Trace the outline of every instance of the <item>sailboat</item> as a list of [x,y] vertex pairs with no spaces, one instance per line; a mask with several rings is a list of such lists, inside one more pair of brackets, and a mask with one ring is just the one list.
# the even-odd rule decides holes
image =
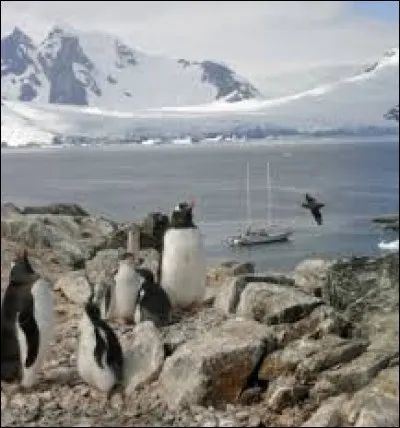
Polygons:
[[272,215],[271,211],[272,207],[272,194],[270,182],[270,170],[269,161],[267,164],[267,190],[268,194],[267,201],[267,219],[266,226],[262,227],[257,227],[252,224],[251,215],[250,183],[250,169],[249,162],[247,162],[247,177],[246,182],[247,186],[246,190],[247,220],[247,226],[244,232],[242,232],[235,236],[231,236],[226,239],[229,246],[250,246],[287,241],[294,232],[294,230],[290,228],[286,228],[272,224]]

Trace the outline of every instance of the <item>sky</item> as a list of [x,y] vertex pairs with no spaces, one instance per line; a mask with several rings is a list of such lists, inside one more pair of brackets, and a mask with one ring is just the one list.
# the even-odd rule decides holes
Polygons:
[[1,31],[2,37],[17,25],[39,43],[54,24],[66,23],[78,30],[91,31],[106,31],[119,37],[128,45],[148,53],[193,60],[216,60],[231,66],[240,74],[250,79],[310,67],[344,63],[364,62],[379,58],[386,49],[399,46],[399,12],[398,1],[231,1],[100,1],[1,1]]

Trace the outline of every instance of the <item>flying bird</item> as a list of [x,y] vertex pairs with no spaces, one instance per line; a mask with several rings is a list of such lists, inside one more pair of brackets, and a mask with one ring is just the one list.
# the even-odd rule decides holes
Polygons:
[[320,203],[314,198],[307,193],[306,193],[305,197],[306,201],[302,203],[302,207],[309,209],[318,225],[322,225],[323,221],[322,219],[322,215],[320,211],[321,208],[325,206],[325,204],[324,203]]

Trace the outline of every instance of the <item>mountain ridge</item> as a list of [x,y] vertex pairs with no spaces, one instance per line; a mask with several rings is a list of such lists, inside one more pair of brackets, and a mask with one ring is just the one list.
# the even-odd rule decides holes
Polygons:
[[193,61],[148,55],[130,47],[118,38],[104,33],[94,33],[74,32],[55,26],[39,44],[35,44],[29,36],[17,27],[1,40],[2,68],[2,99],[9,100],[48,102],[52,104],[84,105],[88,106],[116,108],[121,105],[131,108],[144,108],[202,103],[222,99],[228,102],[236,102],[246,99],[262,98],[260,91],[247,80],[225,65],[212,61]]

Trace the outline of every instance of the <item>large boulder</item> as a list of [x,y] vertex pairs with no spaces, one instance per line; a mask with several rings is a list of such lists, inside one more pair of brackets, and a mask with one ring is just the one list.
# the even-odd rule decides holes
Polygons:
[[399,367],[388,368],[380,372],[378,376],[368,385],[355,393],[351,400],[344,403],[343,412],[346,416],[347,422],[346,426],[352,425],[358,427],[392,427],[399,426]]
[[136,326],[133,332],[133,340],[131,341],[125,336],[123,340],[125,351],[124,362],[125,360],[125,390],[126,394],[130,394],[145,384],[150,382],[156,380],[161,370],[165,357],[163,344],[159,332],[152,322],[146,321]]
[[334,335],[327,335],[320,339],[311,339],[303,338],[292,342],[285,347],[269,354],[265,357],[260,367],[258,377],[263,380],[270,381],[284,375],[292,375],[314,377],[320,372],[338,364],[342,364],[355,358],[363,352],[368,347],[368,342],[361,340],[346,340]]
[[308,259],[301,262],[295,267],[294,272],[294,278],[296,285],[303,288],[312,294],[317,297],[321,297],[322,293],[327,281],[328,273],[329,269],[332,265],[332,261],[328,261],[323,259]]
[[263,323],[268,324],[292,323],[301,319],[308,315],[318,306],[323,304],[322,300],[309,295],[301,290],[293,287],[261,282],[255,282],[247,285],[241,295],[237,310],[237,315]]
[[268,327],[249,320],[238,320],[232,319],[202,336],[189,341],[178,348],[171,356],[167,358],[159,379],[163,397],[171,409],[175,409],[187,404],[213,405],[218,406],[236,401],[239,397],[249,378],[263,354],[273,351],[276,346],[276,340],[272,330]]
[[227,275],[218,288],[214,303],[214,307],[226,314],[235,313],[243,290],[251,283],[258,282],[267,282],[273,284],[290,286],[294,285],[294,280],[286,275],[275,273],[259,273],[261,274],[247,273],[249,274],[233,275]]

